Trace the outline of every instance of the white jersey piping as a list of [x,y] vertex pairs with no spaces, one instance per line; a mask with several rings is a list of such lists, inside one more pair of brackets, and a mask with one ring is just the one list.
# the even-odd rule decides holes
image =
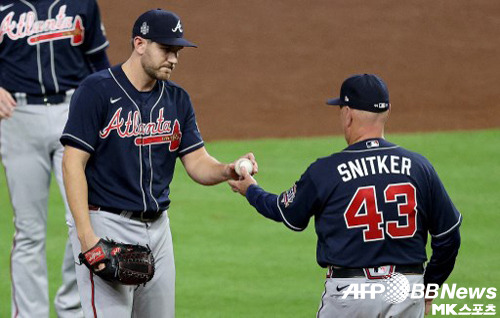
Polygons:
[[[58,93],[59,91],[59,86],[55,70],[54,56],[54,52],[53,41],[50,41],[50,60],[52,77],[54,82],[55,92]],[[49,8],[48,13],[48,18],[51,19],[52,17],[52,10],[55,5],[59,2],[59,0],[55,0],[51,5]]]
[[[157,210],[159,210],[159,205],[152,192],[153,175],[153,171],[152,154],[152,146],[150,143],[149,148],[149,157],[151,173],[150,178],[150,194],[157,207]],[[164,89],[164,83],[162,80],[162,85],[160,95],[159,97],[153,106],[150,112],[150,122],[152,122],[152,115],[155,107],[157,106],[161,99],[163,95]]]
[[[145,212],[147,209],[146,199],[146,195],[144,190],[143,187],[143,183],[142,178],[143,180],[142,161],[142,147],[139,147],[139,151],[140,169],[140,186],[142,194],[144,209]],[[108,70],[112,77],[125,94],[132,102],[137,109],[139,114],[140,125],[142,125],[142,119],[140,110],[137,104],[136,103],[130,96],[117,80],[109,67]]]
[[89,55],[99,51],[109,45],[109,41],[106,41],[105,43],[98,47],[90,50],[84,53],[84,54]]
[[449,229],[444,232],[435,235],[431,235],[431,237],[438,238],[443,236],[449,233],[454,230],[454,229],[460,225],[462,219],[462,215],[460,214],[457,222]]
[[296,227],[289,223],[286,219],[283,212],[282,212],[281,208],[279,204],[279,196],[278,196],[276,201],[278,209],[279,209],[280,213],[285,224],[290,228],[296,231],[301,231],[304,229],[302,228]]
[[179,154],[181,154],[199,145],[204,143],[203,139],[202,141],[199,142],[186,148],[181,151],[179,151]]
[[63,136],[69,137],[85,145],[91,149],[93,151],[95,151],[94,147],[93,147],[89,144],[81,139],[71,134],[66,133],[62,134],[62,137],[65,137]]
[[[45,94],[45,88],[43,82],[41,65],[40,48],[40,47],[39,43],[36,44],[37,52],[37,60],[38,78],[41,89],[42,94]],[[38,21],[38,17],[36,9],[33,5],[25,0],[19,0],[23,3],[32,9],[32,10],[35,15],[35,21]]]
[[395,149],[400,147],[398,146],[391,146],[389,147],[383,147],[367,149],[357,150],[343,150],[342,152],[356,153],[365,152],[376,151],[380,150]]

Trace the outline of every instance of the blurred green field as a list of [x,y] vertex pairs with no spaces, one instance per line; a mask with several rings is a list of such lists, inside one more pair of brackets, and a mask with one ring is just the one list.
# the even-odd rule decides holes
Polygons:
[[[276,223],[263,218],[249,206],[244,198],[232,192],[226,184],[210,187],[203,187],[192,182],[179,164],[172,187],[170,215],[174,241],[177,275],[177,317],[315,317],[324,285],[325,271],[315,263],[315,235],[312,223],[305,232],[295,233]],[[500,287],[500,265],[499,230],[500,130],[402,135],[389,135],[388,140],[425,155],[435,166],[456,205],[465,218],[462,227],[462,246],[455,270],[447,282],[463,287]],[[314,159],[344,149],[345,143],[341,136],[303,139],[274,139],[232,142],[228,141],[212,142],[206,145],[209,152],[221,161],[227,162],[248,151],[253,151],[259,163],[260,172],[256,177],[262,187],[276,193],[288,189]],[[12,212],[8,199],[8,192],[3,174],[0,178],[0,317],[8,317],[10,313],[9,253],[13,237]],[[60,282],[61,244],[67,235],[63,207],[55,182],[52,183],[47,248],[50,277],[50,294],[52,300]],[[499,299],[483,300],[437,300],[436,303],[458,303],[457,310],[465,304],[472,308],[474,304],[494,304],[499,311]]]

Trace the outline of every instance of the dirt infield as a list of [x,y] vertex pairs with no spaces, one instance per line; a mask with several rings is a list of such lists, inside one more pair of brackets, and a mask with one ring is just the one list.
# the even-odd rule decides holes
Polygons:
[[101,0],[99,4],[111,45],[108,52],[114,64],[124,60],[129,56],[131,27],[138,15],[148,9],[159,7],[177,12],[183,19],[185,37],[199,45],[198,49],[186,49],[181,52],[180,64],[172,79],[189,91],[197,112],[199,125],[206,140],[340,134],[336,110],[323,105],[327,98],[337,96],[342,80],[353,73],[378,73],[388,83],[393,107],[388,132],[409,132],[433,130],[463,130],[500,127],[500,42],[497,37],[500,26],[500,1],[487,0],[399,1],[395,0],[363,1],[320,0],[316,1],[290,0],[225,0],[203,1],[187,0],[172,2],[159,1]]

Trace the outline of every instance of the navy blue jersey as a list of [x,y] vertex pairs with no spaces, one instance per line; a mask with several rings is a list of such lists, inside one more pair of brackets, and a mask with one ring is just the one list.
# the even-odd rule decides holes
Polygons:
[[103,29],[97,4],[95,0],[80,0],[76,1],[64,0],[39,0],[35,1],[21,0],[0,0],[0,86],[12,92],[21,92],[38,95],[59,93],[75,88],[91,71],[87,62],[86,56],[105,49],[108,45]]
[[120,65],[93,74],[83,81],[73,96],[70,105],[69,118],[60,141],[65,145],[70,145],[90,153],[90,157],[85,170],[89,192],[89,204],[131,211],[162,211],[168,208],[170,202],[169,195],[170,191],[169,186],[172,179],[177,158],[202,147],[204,144],[197,126],[194,111],[188,94],[180,87],[169,81],[158,81],[150,93],[142,93],[137,91],[127,78]]
[[432,165],[422,156],[381,139],[370,139],[352,145],[340,152],[315,161],[290,189],[275,197],[256,186],[252,186],[248,189],[247,196],[249,202],[263,214],[283,223],[291,229],[299,231],[306,228],[311,217],[314,216],[317,236],[317,261],[322,266],[333,265],[356,268],[393,264],[397,265],[422,264],[427,260],[425,247],[428,233],[435,237],[445,236],[461,224],[461,216],[451,201]]

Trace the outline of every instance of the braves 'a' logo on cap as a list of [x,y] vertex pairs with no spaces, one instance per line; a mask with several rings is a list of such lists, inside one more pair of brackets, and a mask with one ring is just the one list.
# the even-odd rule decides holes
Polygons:
[[172,29],[172,32],[176,32],[178,31],[183,32],[182,25],[181,26],[181,21],[179,20],[175,28]]

